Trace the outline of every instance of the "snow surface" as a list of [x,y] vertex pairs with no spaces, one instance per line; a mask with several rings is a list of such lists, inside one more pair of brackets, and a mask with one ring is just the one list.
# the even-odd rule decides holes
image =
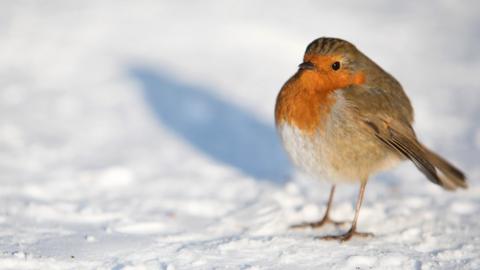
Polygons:
[[[317,1],[216,1],[7,1],[0,3],[0,269],[421,269],[480,269],[480,97],[480,7],[478,1]],[[335,36],[350,40],[402,82],[416,109],[416,128],[421,140],[468,172],[470,188],[464,192],[448,193],[430,183],[411,165],[405,164],[394,170],[377,176],[369,183],[359,221],[359,229],[376,233],[373,239],[357,239],[344,243],[315,240],[314,236],[341,232],[349,228],[328,226],[320,230],[289,230],[289,225],[322,217],[330,186],[293,172],[280,146],[273,127],[272,112],[277,91],[295,70],[308,43],[319,36]],[[351,220],[358,186],[338,186],[333,211],[334,218]]]

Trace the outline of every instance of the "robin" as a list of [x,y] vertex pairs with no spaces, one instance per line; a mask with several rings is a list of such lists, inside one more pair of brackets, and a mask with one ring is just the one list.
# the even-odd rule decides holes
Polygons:
[[432,182],[448,190],[467,187],[465,176],[461,171],[419,142],[412,127],[414,117],[412,105],[399,82],[350,43],[342,39],[322,37],[315,40],[308,45],[303,60],[297,72],[284,84],[277,97],[275,111],[276,126],[284,146],[294,164],[299,168],[314,177],[328,180],[332,185],[324,217],[318,222],[300,224],[291,227],[297,228],[308,227],[316,228],[328,223],[340,224],[330,219],[329,212],[337,183],[360,182],[359,194],[356,202],[355,215],[350,229],[345,234],[325,236],[320,239],[346,241],[355,236],[372,236],[371,233],[357,232],[356,226],[367,182],[370,176],[380,171],[386,170],[403,160],[409,160]]

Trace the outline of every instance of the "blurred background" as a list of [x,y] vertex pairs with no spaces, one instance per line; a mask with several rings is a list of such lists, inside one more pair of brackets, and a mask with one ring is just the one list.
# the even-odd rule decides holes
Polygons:
[[[331,1],[143,1],[1,1],[0,6],[0,188],[1,229],[0,248],[10,250],[20,243],[33,253],[60,257],[68,254],[48,248],[71,242],[80,247],[86,233],[97,239],[106,230],[135,235],[149,233],[178,233],[200,227],[248,205],[263,205],[276,199],[261,194],[297,190],[287,181],[296,177],[278,141],[273,124],[273,111],[276,94],[282,85],[296,70],[308,43],[321,36],[339,37],[350,41],[400,81],[410,97],[416,112],[415,128],[421,140],[466,171],[472,188],[468,196],[478,195],[480,144],[480,43],[480,6],[477,1]],[[391,189],[408,195],[411,184],[435,194],[445,194],[429,183],[409,164],[377,178],[378,188],[372,188],[372,199]],[[324,201],[326,186],[307,184],[297,197],[314,192],[310,199],[319,203]],[[224,235],[231,226],[202,231],[201,235]],[[478,213],[478,202],[468,207],[467,214]],[[274,215],[283,215],[282,207],[291,207],[280,204]],[[119,238],[108,238],[120,249]],[[176,216],[175,226],[169,226],[172,216]],[[298,198],[292,204],[298,205],[306,202]],[[313,217],[324,210],[315,207]],[[91,259],[87,251],[75,250]],[[283,204],[292,195],[282,195]],[[133,243],[144,243],[144,238],[136,239]],[[353,193],[346,193],[343,199],[348,200]],[[96,259],[112,258],[108,254]]]

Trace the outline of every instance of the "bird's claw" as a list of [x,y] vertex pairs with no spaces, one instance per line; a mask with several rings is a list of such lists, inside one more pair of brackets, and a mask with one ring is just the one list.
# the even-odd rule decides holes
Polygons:
[[358,232],[355,230],[350,229],[349,231],[343,234],[337,235],[330,235],[315,237],[315,239],[326,240],[337,240],[341,242],[344,242],[350,240],[353,236],[364,237],[372,237],[375,235],[372,233],[362,232]]

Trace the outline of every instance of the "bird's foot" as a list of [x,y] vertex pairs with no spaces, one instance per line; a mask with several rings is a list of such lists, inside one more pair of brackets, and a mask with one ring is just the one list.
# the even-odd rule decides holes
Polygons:
[[319,228],[325,225],[330,223],[336,226],[340,226],[347,223],[346,221],[335,221],[329,218],[330,217],[325,217],[321,220],[316,222],[307,223],[303,223],[290,226],[290,228],[295,229],[313,228],[314,229]]
[[354,229],[350,229],[349,231],[343,234],[339,235],[331,235],[315,237],[315,239],[326,240],[337,240],[341,242],[344,242],[350,240],[353,236],[364,237],[373,237],[374,235],[373,233],[359,232],[358,232]]

